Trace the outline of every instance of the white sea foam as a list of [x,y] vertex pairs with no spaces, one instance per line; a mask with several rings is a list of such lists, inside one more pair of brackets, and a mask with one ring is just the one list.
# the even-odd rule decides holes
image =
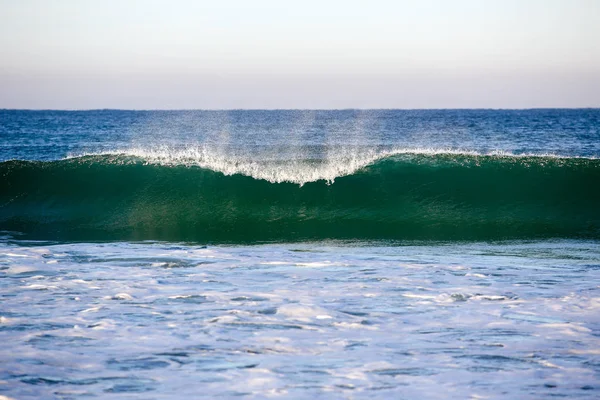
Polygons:
[[325,309],[318,307],[295,304],[287,304],[289,305],[284,305],[278,308],[277,314],[285,316],[289,318],[301,320],[308,320],[312,318],[321,319],[328,319],[332,318]]
[[500,150],[481,152],[470,150],[443,148],[395,148],[389,149],[346,147],[340,146],[328,148],[325,157],[318,160],[312,159],[301,152],[291,155],[282,150],[280,155],[273,151],[263,154],[237,154],[218,147],[206,145],[198,145],[185,148],[175,148],[167,146],[127,148],[101,152],[92,152],[69,154],[65,159],[70,159],[88,156],[136,157],[151,165],[200,167],[230,175],[239,174],[276,183],[288,182],[302,185],[306,183],[322,180],[332,184],[336,178],[350,175],[367,166],[387,157],[399,155],[423,155],[427,156],[444,155],[482,156],[518,158],[534,157],[560,159],[567,158],[584,158],[545,153],[521,153],[517,154]]
[[[27,263],[45,273],[35,276],[6,274],[1,321],[4,347],[0,348],[6,393],[18,399],[36,389],[36,398],[52,397],[59,383],[64,392],[85,386],[89,394],[101,396],[114,388],[135,388],[167,398],[193,397],[201,391],[211,397],[233,397],[234,393],[252,393],[252,397],[266,398],[278,390],[288,390],[291,397],[345,397],[393,398],[398,393],[407,397],[469,398],[475,390],[480,397],[519,397],[525,388],[532,397],[543,398],[556,393],[564,397],[597,397],[597,366],[589,361],[600,355],[600,340],[596,334],[600,301],[599,250],[597,241],[547,241],[519,243],[362,247],[310,243],[228,247],[210,246],[216,263],[199,271],[148,267],[149,262],[163,262],[166,257],[190,265],[205,257],[207,250],[195,245],[164,243],[77,243],[50,246],[51,254],[63,254],[60,264],[45,264],[46,258],[13,258],[5,253],[36,255],[37,248],[24,241],[18,248],[0,244],[0,261],[10,268]],[[334,268],[304,268],[308,265],[338,266]],[[493,383],[473,387],[474,380]],[[58,286],[57,290],[30,290],[45,287]],[[102,377],[117,375],[117,383]],[[132,260],[119,266],[115,259]]]
[[40,270],[36,267],[32,266],[17,265],[15,265],[10,267],[6,270],[3,272],[10,274],[21,274],[34,272]]
[[109,296],[105,297],[106,299],[113,300],[118,300],[129,301],[133,300],[133,297],[130,295],[126,293],[119,293],[113,296]]

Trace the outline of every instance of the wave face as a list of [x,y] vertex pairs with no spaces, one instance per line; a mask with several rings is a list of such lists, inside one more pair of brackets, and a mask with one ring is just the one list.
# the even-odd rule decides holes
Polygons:
[[338,165],[334,172],[345,176],[334,177],[318,160],[304,162],[299,179],[294,183],[276,171],[286,170],[283,165],[241,165],[231,162],[219,168],[206,164],[190,165],[145,158],[141,155],[111,154],[83,156],[56,161],[7,161],[0,164],[0,230],[21,232],[25,238],[80,241],[105,240],[166,240],[229,243],[277,242],[328,239],[351,240],[425,240],[454,241],[550,238],[600,238],[600,159],[541,156],[483,155],[455,153],[401,152],[375,157],[371,155],[352,165]]

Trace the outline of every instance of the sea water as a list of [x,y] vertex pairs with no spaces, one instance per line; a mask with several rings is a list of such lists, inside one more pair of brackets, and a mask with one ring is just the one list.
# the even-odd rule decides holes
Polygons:
[[196,398],[200,397],[375,398],[598,398],[600,391],[600,110],[280,111],[128,111],[106,110],[80,112],[0,110],[0,394],[12,398]]

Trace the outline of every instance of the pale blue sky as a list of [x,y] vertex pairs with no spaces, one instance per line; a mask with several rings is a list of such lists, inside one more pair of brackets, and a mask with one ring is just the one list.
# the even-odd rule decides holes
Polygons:
[[457,108],[600,107],[600,0],[529,0],[313,1],[230,0],[212,1],[173,0],[0,0],[0,108]]

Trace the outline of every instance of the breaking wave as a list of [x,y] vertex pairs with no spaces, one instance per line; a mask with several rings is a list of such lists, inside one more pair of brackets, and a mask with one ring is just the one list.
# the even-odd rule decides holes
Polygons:
[[339,152],[333,157],[229,157],[200,148],[176,150],[163,148],[76,156],[50,162],[13,160],[0,163],[0,230],[19,232],[31,239],[76,240],[176,240],[221,243],[334,239],[349,240],[491,240],[555,237],[600,238],[600,160],[552,155],[465,152],[449,150],[416,149],[352,152]]

